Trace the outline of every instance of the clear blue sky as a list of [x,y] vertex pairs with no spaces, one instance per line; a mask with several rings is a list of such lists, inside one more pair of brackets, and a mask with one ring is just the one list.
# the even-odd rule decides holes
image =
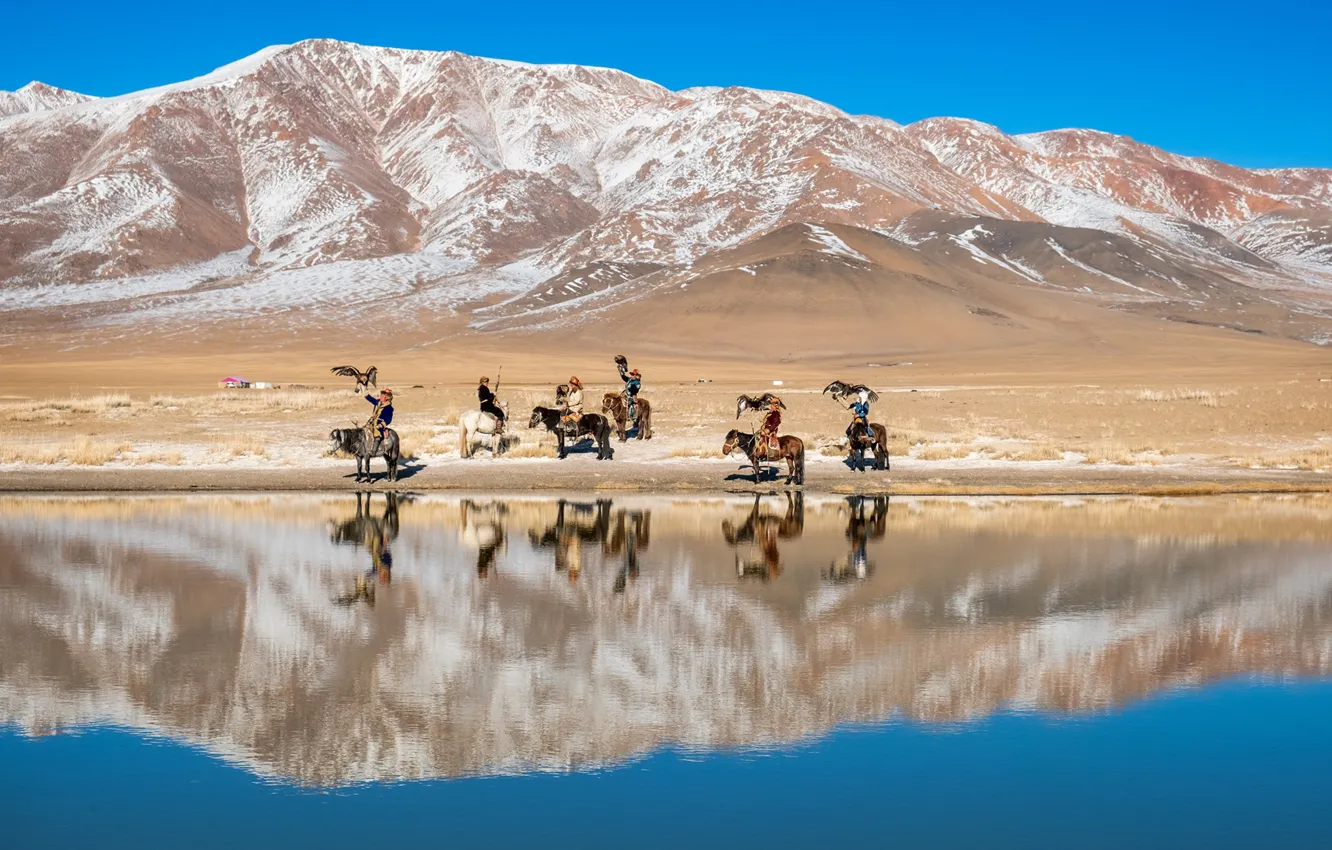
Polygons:
[[1332,2],[1325,0],[1234,2],[986,2],[836,3],[550,2],[266,2],[146,2],[8,3],[0,36],[0,89],[14,89],[33,79],[92,94],[111,95],[196,76],[274,43],[328,37],[379,45],[464,52],[534,62],[568,62],[616,67],[676,89],[694,85],[743,85],[800,92],[855,113],[875,114],[906,122],[937,115],[969,116],[1015,133],[1075,126],[1121,133],[1171,150],[1255,167],[1332,165]]

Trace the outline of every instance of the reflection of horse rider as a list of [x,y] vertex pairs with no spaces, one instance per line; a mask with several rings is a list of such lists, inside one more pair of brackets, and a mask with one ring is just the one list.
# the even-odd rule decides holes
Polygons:
[[782,570],[778,539],[798,539],[803,535],[804,515],[804,495],[799,492],[793,493],[788,492],[786,513],[782,518],[760,513],[761,497],[756,495],[750,513],[742,525],[736,526],[729,519],[722,522],[722,533],[728,544],[738,546],[744,543],[756,544],[762,560],[752,560],[736,555],[736,567],[740,578],[758,577],[766,581],[776,578]]
[[563,401],[563,413],[562,420],[567,430],[573,431],[583,414],[583,398],[581,382],[577,376],[571,376],[569,383],[569,390]]
[[889,503],[889,496],[874,496],[872,517],[866,518],[865,511],[866,497],[856,496],[848,498],[849,516],[845,535],[850,544],[850,550],[846,558],[833,564],[825,578],[835,582],[866,579],[873,571],[873,565],[868,559],[867,543],[871,541],[881,539],[885,536]]
[[381,584],[387,584],[391,582],[391,574],[393,561],[387,536],[382,530],[376,529],[368,543],[367,547],[371,555],[372,565],[366,574],[367,578],[377,578]]
[[607,555],[623,554],[623,563],[612,586],[613,593],[623,593],[627,586],[629,580],[637,579],[639,572],[638,553],[648,547],[650,536],[650,511],[628,511],[621,509],[607,539],[603,544],[603,550]]
[[769,411],[766,415],[760,428],[755,447],[755,456],[761,459],[770,456],[778,456],[780,452],[777,433],[781,422],[780,399],[773,395],[769,403]]
[[850,409],[853,414],[853,418],[846,430],[846,434],[849,440],[854,443],[858,433],[869,436],[869,420],[870,406],[867,391],[862,390],[855,401],[850,405]]
[[356,495],[356,512],[353,519],[332,523],[331,540],[335,543],[366,547],[371,557],[371,568],[356,575],[352,591],[334,599],[341,604],[351,604],[363,600],[373,606],[375,599],[375,579],[380,584],[388,584],[391,580],[393,562],[390,543],[399,533],[398,505],[399,501],[398,493],[385,493],[385,506],[382,516],[377,517],[371,514],[371,495],[358,493]]
[[623,355],[617,355],[615,359],[620,375],[625,384],[622,394],[627,403],[627,419],[632,422],[636,419],[636,397],[641,389],[641,376],[638,369],[628,370],[628,361]]
[[493,416],[496,421],[495,434],[503,433],[505,421],[505,413],[499,405],[495,393],[489,388],[489,378],[483,375],[480,379],[478,390],[479,406],[480,410]]
[[377,451],[393,418],[394,409],[392,404],[393,394],[390,389],[383,389],[378,398],[366,394],[365,399],[374,406],[374,411],[364,427],[367,445],[372,453]]

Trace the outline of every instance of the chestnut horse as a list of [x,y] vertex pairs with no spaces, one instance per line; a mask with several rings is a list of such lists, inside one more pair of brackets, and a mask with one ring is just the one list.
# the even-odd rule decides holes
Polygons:
[[[615,424],[615,429],[621,442],[627,441],[627,427],[628,419],[626,402],[621,394],[607,393],[603,396],[602,413]],[[651,406],[647,399],[639,398],[636,401],[636,414],[635,425],[637,430],[636,438],[642,440],[651,439]]]
[[887,430],[883,424],[870,423],[867,429],[857,429],[855,438],[850,441],[848,459],[852,470],[864,472],[866,468],[864,455],[867,450],[872,450],[874,456],[873,469],[878,470],[890,470]]
[[754,434],[741,432],[733,428],[727,434],[722,450],[723,455],[729,455],[738,449],[746,455],[755,471],[754,480],[757,485],[762,478],[761,460],[766,459],[777,461],[786,460],[788,465],[787,484],[803,485],[805,454],[803,441],[796,436],[778,436],[778,452],[774,455],[765,454],[763,458],[756,457],[758,442]]

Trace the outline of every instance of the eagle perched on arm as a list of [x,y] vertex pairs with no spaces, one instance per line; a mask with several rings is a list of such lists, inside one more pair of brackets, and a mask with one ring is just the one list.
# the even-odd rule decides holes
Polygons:
[[874,391],[862,384],[852,384],[835,380],[824,389],[823,394],[831,393],[835,399],[840,401],[858,396],[861,392],[865,392],[869,401],[873,403],[878,402],[878,396]]
[[369,386],[377,386],[377,368],[373,365],[366,371],[362,372],[349,365],[331,367],[330,371],[333,375],[356,378],[356,388],[358,392]]
[[765,393],[760,396],[750,396],[742,395],[737,398],[737,411],[736,418],[739,419],[746,410],[761,411],[766,410],[771,402],[776,399],[781,408],[785,410],[785,405],[778,397],[771,393]]

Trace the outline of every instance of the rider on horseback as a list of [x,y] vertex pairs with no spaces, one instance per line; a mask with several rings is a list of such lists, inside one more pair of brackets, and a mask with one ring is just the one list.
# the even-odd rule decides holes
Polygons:
[[563,410],[562,421],[565,426],[566,430],[573,431],[576,427],[583,414],[583,407],[582,384],[577,376],[571,376],[568,385],[569,389],[563,400]]
[[858,395],[857,400],[853,402],[849,408],[853,414],[853,418],[846,430],[846,435],[853,444],[856,440],[858,433],[870,438],[869,423],[869,414],[870,408],[868,390],[862,390]]
[[392,421],[394,411],[392,402],[393,394],[390,389],[383,389],[378,398],[366,394],[365,399],[374,406],[374,411],[364,427],[366,438],[366,445],[370,447],[371,453],[377,452],[388,428]]
[[623,355],[617,355],[615,359],[620,375],[625,384],[622,395],[626,399],[628,420],[632,422],[636,419],[636,397],[641,389],[641,376],[638,369],[628,370],[628,361]]
[[505,421],[505,413],[497,402],[496,396],[489,386],[489,377],[482,376],[478,388],[479,406],[480,410],[493,416],[496,421],[495,431],[497,435],[503,433]]
[[760,428],[755,445],[755,453],[757,457],[764,458],[770,455],[779,457],[780,449],[778,441],[777,432],[781,422],[781,400],[774,395],[769,401],[769,410]]

